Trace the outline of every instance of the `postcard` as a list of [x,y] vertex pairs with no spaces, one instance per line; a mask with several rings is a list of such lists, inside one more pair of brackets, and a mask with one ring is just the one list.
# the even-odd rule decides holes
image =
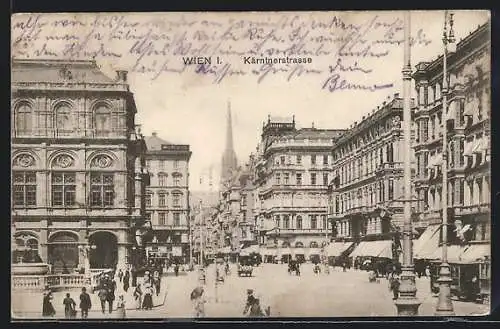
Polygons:
[[18,13],[11,18],[11,157],[12,161],[11,202],[11,316],[14,321],[141,319],[266,318],[484,315],[490,313],[491,277],[491,123],[490,12],[483,10],[430,11],[98,13]]

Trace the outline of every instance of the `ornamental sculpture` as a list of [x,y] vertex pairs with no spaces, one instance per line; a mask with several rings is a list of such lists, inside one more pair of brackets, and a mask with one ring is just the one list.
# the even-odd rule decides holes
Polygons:
[[99,155],[94,158],[91,163],[91,167],[93,167],[106,168],[111,166],[113,161],[112,160],[109,156],[105,155]]
[[72,159],[69,155],[63,154],[56,157],[53,162],[53,166],[64,168],[70,167],[74,162],[73,157]]
[[35,160],[31,155],[27,154],[22,154],[18,156],[17,156],[14,162],[16,166],[27,167],[31,166],[34,164]]

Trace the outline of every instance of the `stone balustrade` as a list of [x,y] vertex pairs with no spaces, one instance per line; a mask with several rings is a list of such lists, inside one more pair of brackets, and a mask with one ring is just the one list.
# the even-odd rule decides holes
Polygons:
[[43,276],[35,275],[16,275],[12,276],[12,283],[11,285],[13,290],[43,290],[47,286],[54,288],[80,288],[86,286],[90,284],[89,278],[82,274],[60,274],[58,275],[47,275]]

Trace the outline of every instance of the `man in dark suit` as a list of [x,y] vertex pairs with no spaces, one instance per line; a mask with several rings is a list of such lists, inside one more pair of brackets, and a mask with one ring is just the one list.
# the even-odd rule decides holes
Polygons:
[[84,286],[80,295],[80,306],[82,317],[84,319],[88,317],[88,312],[90,308],[91,310],[91,300],[90,295],[86,292],[86,288]]

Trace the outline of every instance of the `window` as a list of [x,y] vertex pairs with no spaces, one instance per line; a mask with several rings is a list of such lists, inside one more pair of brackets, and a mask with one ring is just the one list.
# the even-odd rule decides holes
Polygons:
[[276,218],[275,219],[276,227],[280,227],[280,216],[278,215],[274,217]]
[[387,162],[394,162],[394,156],[393,152],[394,150],[393,145],[394,144],[390,143],[388,144],[387,145]]
[[165,170],[165,161],[163,160],[159,160],[158,165],[159,163],[159,170]]
[[179,169],[179,160],[174,160],[173,164],[173,168],[177,169],[178,167]]
[[296,221],[296,228],[298,229],[302,229],[302,218],[301,216],[297,216]]
[[276,184],[279,185],[281,184],[281,180],[280,173],[276,173],[275,176],[276,174],[275,178]]
[[175,174],[174,173],[173,178],[174,186],[181,186],[181,174],[177,174],[179,173]]
[[173,213],[173,225],[177,227],[181,225],[180,218],[180,213]]
[[285,156],[280,156],[280,164],[283,165],[285,164]]
[[302,185],[302,175],[301,173],[297,173],[296,176],[296,184],[298,185]]
[[289,184],[289,175],[290,177],[289,173],[285,173],[284,176],[284,184],[287,185]]
[[297,165],[301,165],[302,161],[302,159],[301,155],[297,155],[296,161]]
[[312,165],[316,165],[316,155],[311,155],[311,163]]
[[75,173],[52,173],[52,206],[71,206],[75,205],[76,181]]
[[311,224],[311,229],[317,229],[317,215],[312,215],[310,216]]
[[180,207],[180,200],[181,194],[179,193],[175,193],[171,196],[173,196],[173,206],[176,207]]
[[152,194],[146,194],[145,199],[146,207],[151,207],[152,205]]
[[316,173],[311,173],[311,185],[316,185]]
[[285,215],[283,221],[284,227],[285,229],[289,229],[290,227],[290,220],[288,215]]
[[326,215],[321,215],[322,226],[324,230],[328,229],[327,224],[327,222]]
[[459,167],[463,167],[465,165],[464,154],[464,144],[465,142],[463,138],[462,137],[459,141],[459,145],[457,149],[458,156],[457,154],[458,161],[458,165]]
[[167,175],[163,173],[159,173],[158,176],[158,182],[159,186],[166,186],[167,184]]
[[15,122],[16,134],[21,135],[26,135],[31,133],[32,125],[32,112],[31,108],[28,104],[24,103],[17,107],[15,114]]
[[428,123],[428,119],[424,119],[420,121],[421,125],[420,126],[420,133],[421,141],[419,142],[427,142],[429,138]]
[[382,181],[378,184],[380,184],[380,194],[381,198],[380,200],[381,202],[385,202],[385,186],[384,181]]
[[323,185],[327,186],[329,182],[327,181],[329,180],[328,173],[324,173],[323,176]]
[[160,212],[159,215],[159,223],[157,223],[161,226],[165,226],[166,224],[166,213],[164,212]]
[[166,207],[166,194],[164,193],[160,193],[159,196],[159,207]]
[[67,135],[68,135],[73,132],[74,128],[74,121],[73,119],[72,121],[70,108],[66,105],[64,104],[60,104],[62,105],[58,106],[55,112],[56,114],[56,127],[58,135],[62,136]]
[[107,136],[110,134],[111,130],[111,115],[110,111],[108,107],[103,105],[101,105],[95,109],[94,116],[94,125],[97,137],[98,136]]
[[13,174],[13,183],[14,187],[13,200],[15,206],[36,206],[36,172],[19,172]]
[[91,206],[101,207],[112,206],[114,202],[114,189],[113,174],[91,173]]
[[394,198],[394,181],[393,179],[389,179],[388,184],[388,200],[393,200]]
[[328,165],[328,155],[323,155],[323,163],[324,165]]
[[152,214],[150,213],[146,213],[145,215],[145,219],[147,222],[151,222]]

